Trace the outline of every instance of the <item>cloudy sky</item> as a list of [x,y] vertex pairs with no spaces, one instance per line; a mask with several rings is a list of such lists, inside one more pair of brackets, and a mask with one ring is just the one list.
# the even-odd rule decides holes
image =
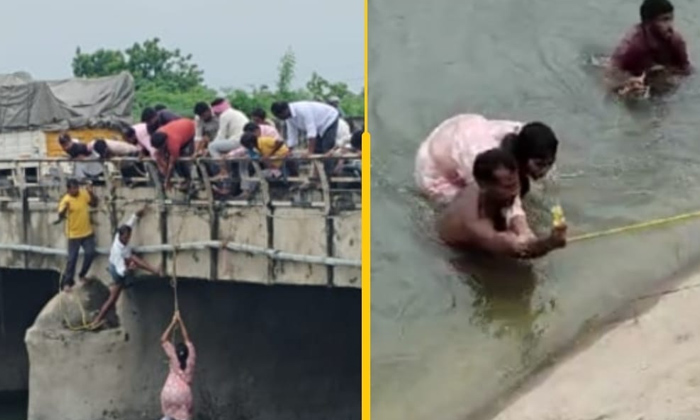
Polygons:
[[354,88],[363,87],[363,34],[364,0],[269,0],[265,2],[233,0],[24,0],[20,2],[3,1],[3,22],[0,26],[0,74],[26,70],[36,79],[57,79],[71,76],[71,61],[78,45],[86,52],[100,48],[126,48],[135,42],[158,36],[165,47],[180,48],[183,52],[193,54],[195,60],[205,72],[206,82],[213,87],[244,87],[250,84],[272,84],[276,77],[279,59],[289,46],[294,50],[297,60],[296,86],[305,83],[314,71],[333,81],[344,81]]

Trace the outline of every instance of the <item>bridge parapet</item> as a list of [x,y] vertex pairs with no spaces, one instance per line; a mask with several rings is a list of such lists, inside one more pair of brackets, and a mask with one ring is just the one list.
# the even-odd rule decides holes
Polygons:
[[[307,170],[297,177],[285,177],[283,181],[267,179],[258,162],[243,158],[234,160],[252,165],[254,174],[246,180],[259,183],[259,191],[249,200],[237,200],[216,194],[217,181],[208,176],[207,166],[213,162],[200,159],[192,162],[199,172],[195,188],[184,193],[165,191],[156,176],[134,176],[127,187],[120,168],[137,163],[132,159],[115,159],[99,162],[105,175],[94,182],[94,190],[101,202],[91,215],[100,254],[90,273],[106,278],[107,254],[117,227],[132,213],[146,205],[150,208],[135,229],[132,239],[136,251],[151,263],[172,273],[175,268],[178,276],[214,280],[275,284],[360,287],[361,263],[361,205],[358,175],[349,174],[328,178],[322,168],[325,158],[318,156],[305,158],[294,158]],[[76,161],[43,158],[0,161],[0,167],[9,168],[0,177],[0,267],[63,270],[67,253],[63,224],[55,224],[57,203],[65,192],[65,184]],[[314,167],[321,176],[314,188],[307,189],[308,174]],[[146,169],[153,163],[143,160]]]

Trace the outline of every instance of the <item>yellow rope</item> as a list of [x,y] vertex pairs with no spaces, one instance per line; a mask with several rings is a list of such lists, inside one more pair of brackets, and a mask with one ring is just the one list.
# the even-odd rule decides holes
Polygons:
[[700,218],[700,211],[694,211],[670,217],[656,219],[620,227],[584,234],[572,237],[567,240],[568,243],[572,243],[592,239],[623,233],[663,226],[672,224],[696,218]]
[[81,314],[82,325],[76,326],[72,326],[66,314],[64,303],[65,295],[61,289],[61,280],[65,271],[65,267],[61,272],[59,279],[59,307],[61,311],[66,327],[67,328],[72,331],[77,331],[92,330],[92,325],[87,322],[87,315],[84,307],[78,295],[74,296],[80,310]]
[[177,247],[175,247],[173,254],[173,267],[172,282],[171,284],[173,288],[174,306],[174,311],[177,312],[179,311],[179,301],[177,285],[177,260],[178,256]]

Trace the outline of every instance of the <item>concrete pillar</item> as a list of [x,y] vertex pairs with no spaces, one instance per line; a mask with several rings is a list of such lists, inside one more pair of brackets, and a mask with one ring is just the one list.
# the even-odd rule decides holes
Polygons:
[[[294,419],[359,419],[361,402],[361,335],[360,290],[354,289],[247,285],[194,280],[179,282],[180,307],[197,350],[197,364],[194,383],[195,411],[202,418],[279,420]],[[31,365],[29,420],[90,420],[104,418],[155,419],[160,415],[159,396],[167,374],[167,363],[159,342],[159,337],[171,318],[173,310],[172,288],[163,280],[139,283],[122,297],[119,310],[121,328],[97,333],[74,333],[46,320],[56,319],[56,301],[47,306],[26,337]]]

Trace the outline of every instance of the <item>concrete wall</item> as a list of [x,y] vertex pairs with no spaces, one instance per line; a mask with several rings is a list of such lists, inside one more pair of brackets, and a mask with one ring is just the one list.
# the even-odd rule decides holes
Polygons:
[[[150,188],[115,188],[112,195],[106,187],[96,187],[95,191],[102,201],[92,216],[99,249],[109,250],[115,229],[145,203],[150,203],[150,210],[138,225],[133,236],[132,245],[139,246],[169,244],[174,245],[212,240],[219,240],[289,253],[360,261],[361,249],[361,210],[329,211],[323,208],[280,207],[257,205],[215,203],[215,207],[205,201],[190,203],[157,202],[155,190]],[[178,252],[177,274],[187,277],[267,284],[316,285],[333,285],[341,287],[360,287],[361,268],[274,260],[265,255],[237,252],[224,249],[207,248]],[[41,193],[25,197],[0,196],[0,229],[0,263],[2,267],[63,270],[65,256],[45,255],[2,249],[2,245],[33,245],[61,250],[67,249],[63,224],[55,225],[57,204],[63,192],[63,188],[42,188]],[[169,273],[173,270],[172,254],[159,252],[145,255],[156,266],[164,265]],[[94,264],[92,274],[104,278],[108,259],[103,255]]]
[[[198,352],[198,357],[194,389],[197,419],[310,419],[361,419],[361,320],[360,291],[353,289],[278,286],[274,287],[194,281],[180,281],[179,288],[181,310]],[[69,332],[56,324],[58,306],[55,301],[48,305],[26,337],[31,364],[29,420],[93,420],[97,418],[159,419],[159,395],[167,373],[166,361],[159,343],[159,337],[172,316],[173,304],[172,290],[166,282],[151,281],[137,284],[121,301],[119,311],[123,327],[96,333]]]

